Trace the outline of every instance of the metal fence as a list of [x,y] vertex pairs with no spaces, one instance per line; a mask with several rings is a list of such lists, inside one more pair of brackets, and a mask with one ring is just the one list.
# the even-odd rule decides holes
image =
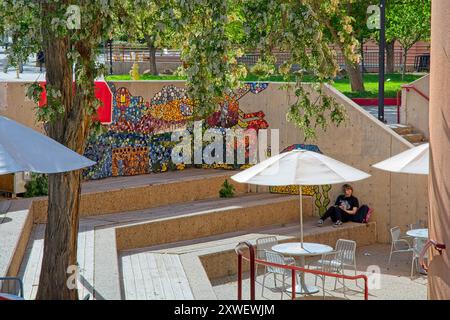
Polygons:
[[[149,50],[144,46],[139,46],[127,44],[113,44],[111,48],[110,44],[105,44],[103,51],[103,61],[108,64],[112,63],[149,62]],[[429,51],[429,47],[425,45],[420,45],[413,48],[408,53],[406,61],[406,71],[428,71],[430,58]],[[376,47],[372,46],[367,46],[362,53],[361,68],[366,72],[378,72],[379,53]],[[156,63],[164,63],[181,64],[180,55],[180,50],[164,50],[156,50]],[[242,63],[250,67],[257,63],[261,55],[256,52],[250,52],[237,59],[239,63]],[[396,48],[394,52],[394,69],[397,73],[403,69],[403,52],[401,48]],[[276,60],[277,67],[292,56],[289,52],[274,52]],[[336,51],[337,61],[341,69],[345,68],[344,56],[340,51]],[[297,70],[301,67],[294,64],[293,71]]]
[[[104,61],[110,64],[111,58],[113,63],[118,62],[144,62],[149,61],[149,50],[144,46],[138,46],[126,44],[123,45],[119,44],[115,44],[111,47],[109,44],[105,44],[103,51]],[[180,50],[165,50],[156,50],[156,56],[157,60],[171,60],[180,61]]]

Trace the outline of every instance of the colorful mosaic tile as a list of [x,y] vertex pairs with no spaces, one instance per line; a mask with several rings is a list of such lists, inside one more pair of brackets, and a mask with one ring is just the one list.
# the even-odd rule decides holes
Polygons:
[[149,152],[148,147],[126,147],[122,148],[114,148],[112,151],[112,176],[123,176],[136,175],[148,173],[149,165]]
[[[85,179],[99,179],[111,176],[132,175],[153,172],[163,172],[169,170],[182,170],[187,166],[173,164],[171,160],[171,151],[174,145],[171,141],[171,132],[180,128],[185,128],[193,113],[193,105],[184,88],[179,88],[172,85],[165,86],[148,101],[144,101],[143,96],[135,96],[125,87],[116,88],[113,83],[108,83],[113,95],[113,112],[112,123],[105,126],[106,132],[98,136],[92,137],[88,140],[85,155],[98,163],[82,172]],[[269,127],[263,112],[245,113],[239,109],[239,99],[249,93],[257,94],[267,88],[269,84],[259,83],[247,83],[233,94],[224,97],[222,101],[218,103],[217,110],[206,119],[205,124],[206,128],[219,128],[225,135],[225,129],[238,127],[257,130]],[[237,169],[239,165],[203,165],[208,168]],[[249,157],[247,138],[246,147],[246,157]]]

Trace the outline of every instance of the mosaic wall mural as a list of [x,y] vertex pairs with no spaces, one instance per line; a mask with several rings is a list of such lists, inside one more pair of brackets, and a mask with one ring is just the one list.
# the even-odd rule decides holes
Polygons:
[[[85,179],[99,179],[114,176],[124,176],[184,169],[185,165],[175,165],[171,160],[171,150],[178,142],[171,142],[171,134],[174,130],[185,128],[192,116],[194,107],[184,88],[179,88],[172,85],[165,86],[148,101],[144,101],[143,96],[135,96],[125,87],[116,88],[113,84],[109,84],[113,97],[112,123],[104,125],[105,132],[89,138],[85,153],[87,157],[97,162],[95,166],[85,170],[83,174]],[[218,128],[224,135],[227,128],[260,129],[265,129],[269,126],[262,111],[250,113],[243,112],[239,107],[239,99],[248,94],[257,94],[269,87],[267,83],[248,83],[232,94],[225,96],[216,109],[205,121],[205,128]],[[229,169],[241,168],[243,166],[220,164],[210,166],[203,163],[202,167],[209,167]]]
[[[331,185],[324,185],[320,186],[302,186],[302,195],[313,196],[315,199],[315,205],[317,208],[320,216],[322,216],[326,211],[330,203],[329,191],[331,190]],[[270,187],[269,189],[271,193],[291,194],[295,195],[299,194],[299,185],[291,185],[289,186],[280,186]],[[322,153],[317,145],[303,144],[294,144],[284,149],[281,153],[291,151],[297,149],[302,149]]]

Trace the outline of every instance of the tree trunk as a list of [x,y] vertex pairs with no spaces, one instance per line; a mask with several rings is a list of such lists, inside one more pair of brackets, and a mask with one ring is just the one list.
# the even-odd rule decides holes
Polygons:
[[404,80],[405,72],[406,74],[407,58],[408,48],[405,47],[403,53],[403,61],[402,76],[402,80]]
[[433,55],[431,62],[430,93],[429,121],[430,135],[430,172],[428,178],[429,216],[429,238],[446,245],[447,249],[440,254],[434,249],[428,250],[429,260],[428,285],[428,298],[434,300],[450,300],[450,294],[450,201],[450,152],[450,92],[447,87],[450,80],[450,68],[448,62],[448,58],[450,54],[450,25],[447,20],[450,15],[450,1],[432,1],[431,38],[431,51]]
[[395,71],[395,40],[391,41],[386,43],[386,73],[394,73]]
[[43,260],[36,299],[65,300],[74,300],[78,299],[78,292],[75,287],[70,284],[76,284],[77,278],[75,273],[68,273],[69,267],[77,265],[77,246],[78,224],[78,217],[80,197],[80,171],[65,173],[49,175],[49,202],[47,226],[45,231],[44,250]]
[[[49,175],[49,195],[48,218],[45,233],[44,252],[37,295],[36,299],[69,299],[74,300],[78,299],[78,292],[73,285],[77,280],[76,274],[68,268],[77,265],[77,243],[81,180],[81,170],[71,172]],[[54,121],[46,123],[47,135],[82,155],[89,126],[89,118],[86,112],[86,108],[89,104],[88,97],[85,92],[93,91],[94,83],[92,79],[92,86],[86,85],[82,88],[77,85],[76,90],[79,94],[75,96],[73,88],[73,76],[72,63],[67,59],[67,54],[70,50],[70,40],[68,36],[60,37],[42,23],[43,48],[46,59],[46,83],[47,89],[52,88],[61,92],[61,96],[57,101],[62,104],[65,112]],[[52,17],[58,8],[54,3],[42,2],[42,17]],[[85,51],[84,55],[89,55],[90,51]],[[64,3],[57,6],[67,5],[67,1]],[[90,74],[88,72],[85,76],[89,78]]]
[[[335,42],[343,54],[344,56],[345,66],[350,80],[352,92],[365,92],[363,77],[359,67],[359,63],[351,61],[345,54],[345,49],[344,51],[343,45],[340,41],[340,38],[337,32],[332,25],[328,19],[324,19],[323,21],[330,31]],[[361,46],[362,49],[362,43]]]
[[349,76],[351,87],[352,92],[363,92],[365,91],[363,79],[362,75],[360,71],[359,64],[354,62],[349,61],[345,59],[346,70]]
[[362,79],[364,79],[364,74],[366,70],[365,68],[365,64],[364,45],[364,39],[365,38],[361,37],[360,42],[360,46],[361,62],[360,60],[361,66],[361,71]]
[[[78,299],[77,291],[69,289],[66,283],[68,279],[66,272],[69,266],[76,264],[76,253],[78,221],[79,195],[79,188],[76,184],[79,178],[76,173],[56,174],[49,175],[49,196],[48,217],[44,242],[44,253],[36,299]],[[52,32],[50,28],[43,28],[43,48],[47,64],[46,81],[47,91],[50,87],[61,92],[60,100],[65,110],[70,110],[72,102],[72,67],[66,55],[69,50],[69,41],[68,37],[61,38]],[[60,116],[55,121],[46,124],[47,134],[57,141],[64,144],[65,140],[65,122],[64,116]],[[54,5],[44,2],[42,6],[43,16],[52,15],[55,9]]]
[[153,41],[149,40],[147,40],[149,55],[150,71],[152,75],[158,75],[157,67],[156,62],[156,48],[154,45]]

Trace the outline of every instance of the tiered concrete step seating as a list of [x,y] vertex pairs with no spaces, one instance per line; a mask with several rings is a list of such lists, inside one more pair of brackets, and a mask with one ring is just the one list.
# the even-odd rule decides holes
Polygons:
[[[228,178],[236,172],[209,169],[188,169],[188,170],[127,177],[117,177],[94,181],[85,182],[82,187],[82,194],[80,216],[83,217],[138,210],[198,200],[217,198],[219,190],[225,179],[230,179]],[[46,196],[33,200],[33,215],[36,223],[46,223],[47,201]],[[236,195],[248,192],[246,184],[234,184]]]
[[[263,193],[247,193],[247,186],[233,183],[236,188],[236,197],[225,199],[217,197],[222,182],[235,172],[228,171],[193,169],[179,172],[172,172],[142,176],[114,178],[84,183],[82,190],[82,204],[78,245],[78,262],[80,266],[81,282],[79,296],[83,297],[89,292],[94,299],[123,299],[127,298],[166,299],[214,298],[209,279],[235,272],[235,256],[233,248],[242,239],[254,239],[262,234],[277,234],[282,241],[296,238],[288,233],[298,232],[298,196]],[[26,298],[33,298],[36,294],[42,257],[47,204],[44,197],[25,203],[22,220],[10,214],[17,223],[16,231],[9,231],[18,235],[10,246],[9,257],[0,259],[4,270],[9,270],[8,275],[19,275],[24,279]],[[306,240],[324,243],[329,240],[334,243],[337,237],[351,238],[361,242],[375,242],[374,224],[364,225],[347,225],[337,230],[330,227],[308,229],[308,224],[314,219],[312,197],[304,197],[304,215],[307,222],[305,228]],[[145,248],[142,255],[135,256],[133,251]],[[170,252],[153,252],[162,248],[174,250]],[[0,224],[0,242],[2,238],[1,230],[8,224]],[[32,233],[32,221],[35,225]]]
[[[157,208],[105,216],[94,218],[117,222],[116,237],[118,249],[123,250],[193,239],[219,234],[278,224],[291,223],[299,220],[299,205],[298,196],[283,195],[262,193],[253,193],[226,199],[211,199],[166,206]],[[312,216],[312,202],[310,197],[305,197],[304,206],[305,216]]]

